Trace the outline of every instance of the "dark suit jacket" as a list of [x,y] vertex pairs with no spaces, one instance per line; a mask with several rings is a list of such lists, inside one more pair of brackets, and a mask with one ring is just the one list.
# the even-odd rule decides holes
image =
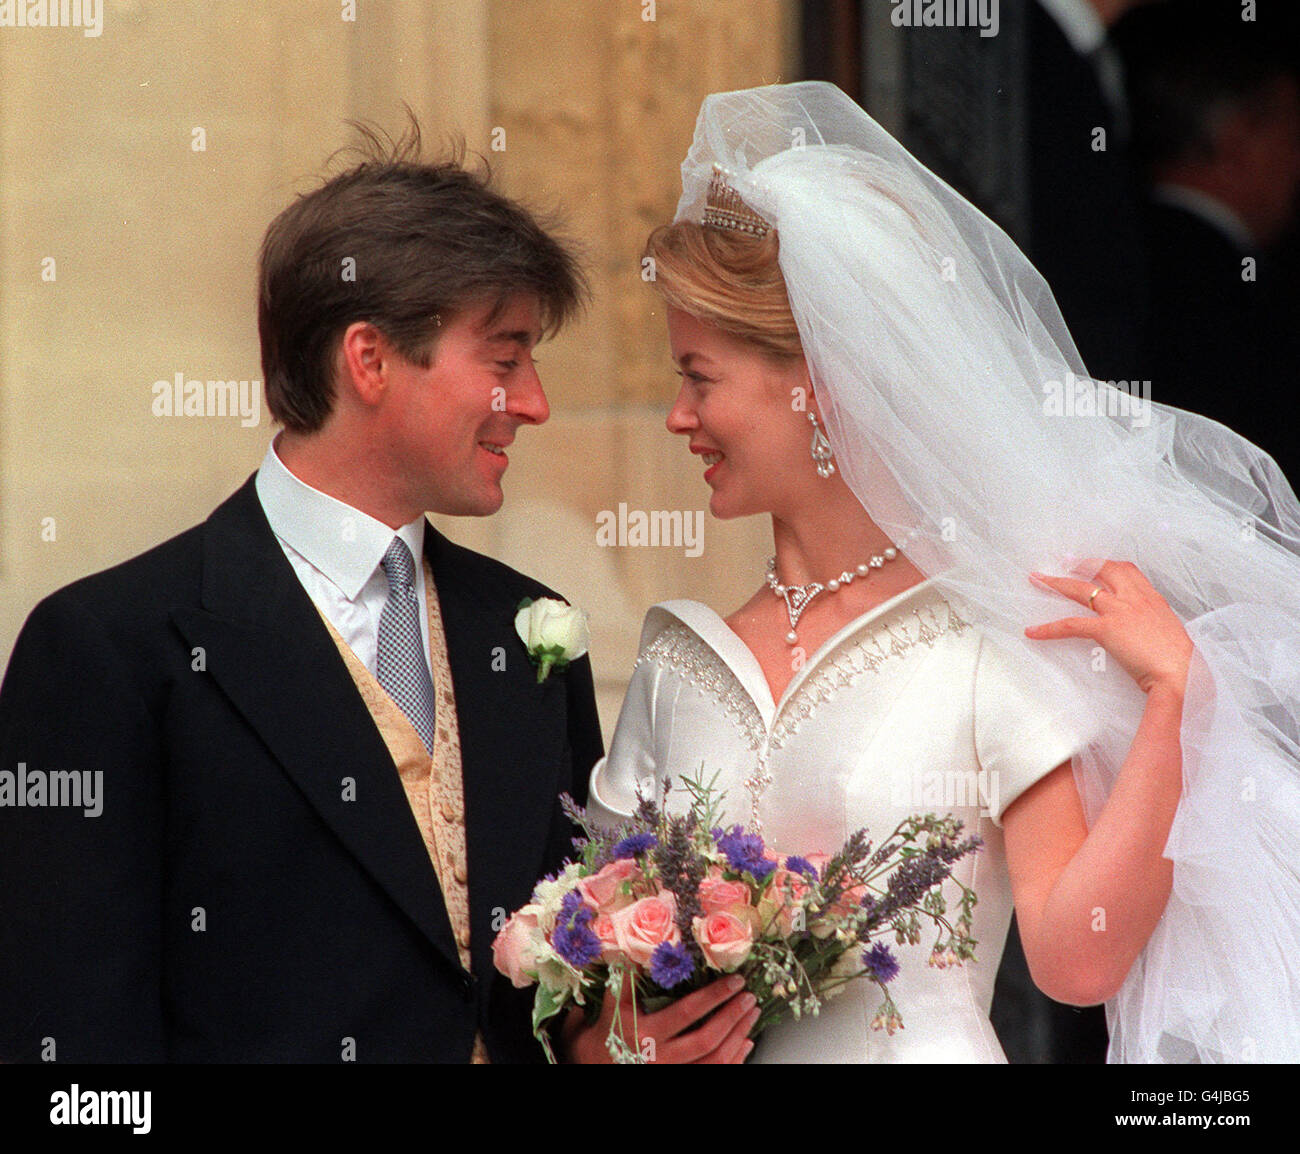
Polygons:
[[494,1061],[540,1060],[530,1027],[531,991],[516,991],[493,970],[490,942],[506,915],[527,901],[536,880],[567,857],[572,830],[557,804],[562,790],[584,799],[587,773],[602,751],[589,664],[585,658],[539,685],[512,623],[520,599],[555,594],[500,563],[456,546],[427,527],[426,545],[445,621],[463,756],[473,972],[461,968],[438,884],[391,758],[322,620],[274,538],[250,480],[203,524],[114,569],[83,579],[42,601],[23,628],[0,692],[0,769],[102,771],[102,815],[88,818],[80,809],[0,807],[0,1060],[36,1061],[53,1037],[58,1061],[341,1061],[352,1051],[361,1062],[466,1061],[478,1028]]
[[[1300,448],[1294,435],[1294,378],[1300,352],[1293,317],[1282,315],[1282,301],[1271,282],[1272,269],[1265,257],[1238,248],[1222,231],[1189,210],[1162,203],[1151,203],[1144,218],[1153,270],[1151,318],[1143,359],[1145,372],[1152,381],[1152,400],[1211,416],[1272,454],[1293,486],[1300,484]],[[1255,280],[1243,280],[1243,257],[1254,256],[1257,262]]]
[[[1049,284],[1091,377],[1100,380],[1129,380],[1136,376],[1145,301],[1146,270],[1139,222],[1140,200],[1127,144],[1101,86],[1094,62],[1078,53],[1053,18],[1035,2],[1027,9],[1026,98],[1030,229],[1025,251]],[[1095,152],[1092,143],[1095,129],[1106,129],[1106,149]]]

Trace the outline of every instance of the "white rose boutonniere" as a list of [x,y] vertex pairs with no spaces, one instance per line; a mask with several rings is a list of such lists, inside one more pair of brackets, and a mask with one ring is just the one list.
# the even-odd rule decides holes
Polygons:
[[530,659],[538,667],[537,682],[544,682],[552,668],[563,670],[570,662],[583,656],[588,651],[589,637],[586,613],[559,600],[548,598],[533,599],[525,598],[519,605],[515,618],[515,628],[527,649]]

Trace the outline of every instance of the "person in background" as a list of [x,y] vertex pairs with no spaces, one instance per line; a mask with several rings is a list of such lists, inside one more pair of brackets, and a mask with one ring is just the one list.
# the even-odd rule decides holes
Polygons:
[[1143,220],[1150,264],[1149,313],[1141,360],[1155,400],[1201,413],[1235,429],[1270,453],[1293,486],[1300,475],[1300,448],[1290,430],[1294,402],[1289,386],[1299,356],[1293,318],[1288,318],[1282,269],[1269,258],[1295,220],[1300,177],[1300,82],[1282,30],[1223,11],[1202,11],[1199,6],[1167,5],[1145,11],[1122,28],[1130,82],[1135,144],[1150,184]]

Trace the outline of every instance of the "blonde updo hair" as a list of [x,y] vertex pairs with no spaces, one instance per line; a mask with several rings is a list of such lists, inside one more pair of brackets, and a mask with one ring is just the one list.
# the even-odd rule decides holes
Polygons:
[[667,303],[754,346],[777,361],[786,361],[803,357],[803,349],[778,261],[779,242],[775,229],[760,238],[685,220],[659,227],[648,238],[644,255],[653,261],[654,286]]

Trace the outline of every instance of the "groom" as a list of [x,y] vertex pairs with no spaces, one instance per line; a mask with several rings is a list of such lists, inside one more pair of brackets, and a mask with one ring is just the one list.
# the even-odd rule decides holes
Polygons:
[[549,411],[530,352],[573,315],[585,289],[574,259],[523,210],[456,163],[426,165],[399,145],[297,199],[269,226],[260,255],[259,327],[268,405],[283,428],[256,474],[197,527],[126,563],[63,588],[36,607],[16,644],[0,699],[0,1061],[395,1062],[541,1059],[530,1029],[530,998],[493,971],[493,933],[568,852],[571,829],[556,800],[563,790],[583,799],[589,770],[603,752],[587,658],[540,682],[512,622],[521,599],[555,595],[507,566],[454,545],[425,523],[425,511],[484,517],[500,507],[508,449],[521,427],[545,422]]

